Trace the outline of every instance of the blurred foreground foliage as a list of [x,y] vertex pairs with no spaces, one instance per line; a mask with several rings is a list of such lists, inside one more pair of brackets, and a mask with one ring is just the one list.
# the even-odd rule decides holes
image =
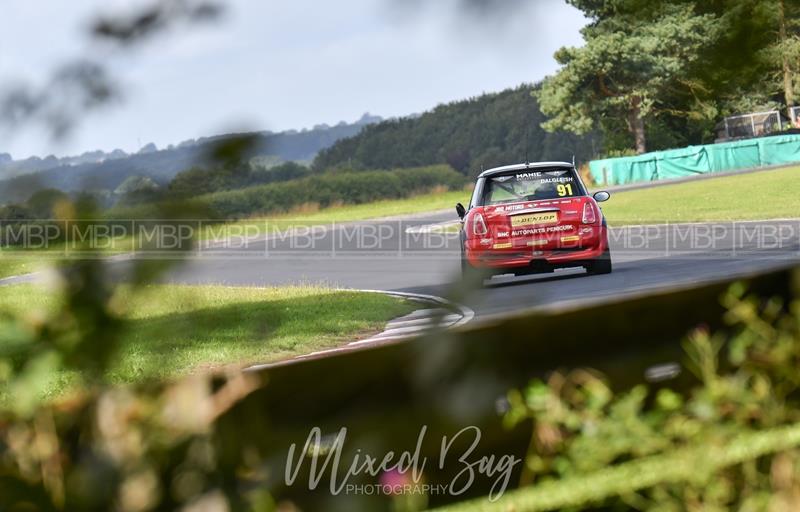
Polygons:
[[[663,384],[654,391],[643,385],[618,394],[601,374],[588,369],[554,373],[545,381],[539,380],[509,394],[510,408],[504,419],[509,427],[528,421],[532,424],[531,440],[520,488],[493,505],[482,502],[453,508],[459,510],[577,510],[589,507],[642,510],[654,512],[688,510],[756,510],[787,511],[800,510],[800,365],[800,301],[766,300],[748,294],[744,285],[734,285],[723,299],[734,334],[729,337],[712,334],[701,328],[691,333],[684,344],[688,366],[698,381],[690,390],[671,389]],[[794,297],[800,290],[800,272],[794,272]]]
[[[260,477],[256,468],[247,466],[247,454],[222,456],[213,436],[215,419],[262,384],[256,376],[239,372],[220,376],[196,375],[174,383],[159,383],[135,388],[111,387],[105,374],[119,347],[126,323],[113,303],[116,287],[105,261],[96,259],[61,263],[57,270],[56,293],[60,295],[59,307],[37,318],[15,316],[7,312],[0,317],[0,331],[4,349],[0,356],[0,383],[13,398],[0,413],[0,510],[115,510],[126,511],[163,510],[272,510],[272,502],[268,495],[243,491],[244,483]],[[54,372],[67,371],[79,376],[84,392],[65,401],[48,403],[42,393]],[[133,259],[126,285],[130,295],[136,294],[168,268],[169,262]],[[63,214],[87,219],[96,218],[97,212],[88,203],[63,205]],[[176,205],[163,205],[159,217],[163,219],[175,218]],[[176,251],[188,250],[192,242],[188,239]]]
[[[44,318],[26,320],[8,316],[0,319],[0,334],[7,349],[0,356],[1,381],[14,398],[0,414],[0,510],[176,510],[272,510],[269,495],[242,493],[242,481],[257,475],[258,452],[236,457],[223,456],[213,437],[215,420],[261,384],[255,375],[238,372],[220,376],[196,375],[169,384],[151,384],[137,388],[112,387],[105,379],[105,372],[118,348],[125,324],[112,304],[114,285],[108,280],[104,261],[92,260],[64,264],[58,271],[62,305]],[[72,370],[82,377],[85,393],[55,404],[44,403],[41,390],[48,385],[50,375],[61,370]],[[162,262],[136,261],[130,293],[134,293],[167,267]],[[17,358],[14,347],[27,356]]]

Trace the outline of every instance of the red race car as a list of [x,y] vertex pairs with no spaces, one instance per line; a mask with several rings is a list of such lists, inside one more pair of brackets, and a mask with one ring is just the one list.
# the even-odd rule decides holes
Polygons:
[[606,274],[612,271],[606,221],[597,203],[610,199],[610,193],[603,191],[590,196],[573,164],[559,162],[546,162],[501,167],[485,171],[478,177],[468,210],[459,203],[456,209],[462,221],[462,270],[465,275],[515,274],[520,275],[543,272],[552,272],[555,268],[583,267],[591,274]]

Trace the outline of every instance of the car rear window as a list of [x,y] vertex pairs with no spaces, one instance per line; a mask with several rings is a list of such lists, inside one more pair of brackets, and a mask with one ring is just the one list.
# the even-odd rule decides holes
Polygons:
[[502,175],[487,178],[483,189],[483,205],[492,205],[523,201],[544,200],[586,195],[583,188],[577,178],[573,169],[559,169],[557,170],[540,170],[534,171],[524,170]]

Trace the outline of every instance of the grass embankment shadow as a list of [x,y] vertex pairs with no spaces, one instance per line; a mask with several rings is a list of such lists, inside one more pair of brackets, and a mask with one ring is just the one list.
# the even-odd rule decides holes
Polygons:
[[118,354],[119,362],[109,373],[114,381],[128,382],[151,378],[167,378],[185,373],[214,369],[229,365],[236,366],[275,361],[338,346],[378,331],[394,316],[406,313],[410,306],[387,297],[344,292],[258,302],[238,302],[219,307],[209,307],[181,313],[171,313],[158,316],[125,320],[126,329]]
[[[122,319],[122,334],[106,376],[111,382],[119,384],[155,382],[188,374],[220,370],[285,359],[342,345],[381,330],[389,319],[406,314],[415,308],[413,304],[380,294],[339,291],[316,287],[260,288],[238,288],[211,286],[155,285],[135,294],[125,289],[115,297],[111,307],[119,312]],[[34,285],[13,285],[0,288],[0,308],[12,315],[31,315],[32,319],[55,312],[58,302],[45,288]],[[62,370],[50,376],[46,392],[47,396],[59,396],[81,381],[75,373]],[[0,352],[14,351],[14,358],[26,357],[27,351],[23,345],[0,345]]]

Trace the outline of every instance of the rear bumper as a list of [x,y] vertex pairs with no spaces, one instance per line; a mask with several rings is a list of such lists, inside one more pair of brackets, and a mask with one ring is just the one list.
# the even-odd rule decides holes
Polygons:
[[464,254],[467,261],[472,267],[498,270],[521,271],[527,269],[538,269],[542,267],[557,268],[581,266],[602,256],[608,248],[607,232],[605,227],[593,227],[591,232],[581,236],[574,235],[565,237],[561,235],[547,239],[516,239],[511,241],[480,239],[467,240],[464,245]]

